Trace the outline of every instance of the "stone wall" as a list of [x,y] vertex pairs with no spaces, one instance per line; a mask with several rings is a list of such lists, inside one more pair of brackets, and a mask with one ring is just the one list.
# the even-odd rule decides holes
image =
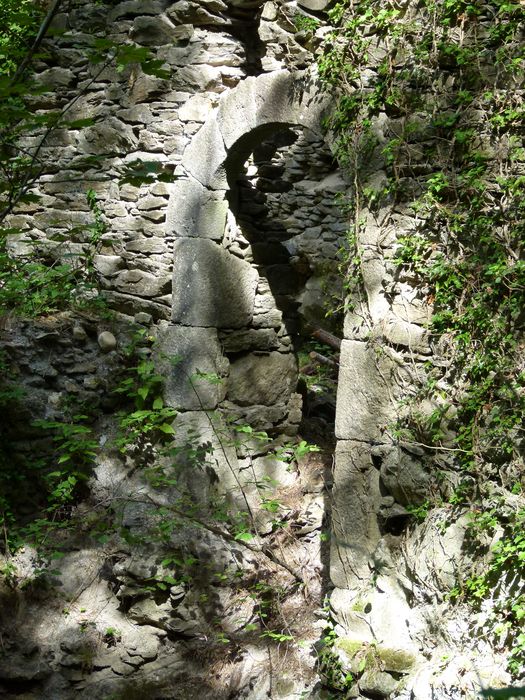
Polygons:
[[[51,60],[37,64],[37,79],[50,90],[33,101],[36,111],[66,106],[69,119],[95,118],[93,126],[55,130],[40,149],[48,166],[33,188],[39,202],[19,208],[9,224],[23,228],[23,235],[10,240],[11,251],[23,255],[33,250],[50,261],[84,257],[93,217],[85,200],[88,189],[94,190],[107,227],[94,259],[101,292],[114,313],[108,320],[64,313],[39,324],[9,319],[2,335],[13,376],[27,391],[18,416],[13,414],[13,455],[24,465],[24,454],[52,452],[54,442],[30,425],[34,418],[71,422],[85,411],[100,448],[84,499],[59,517],[80,522],[72,543],[67,537],[47,590],[35,596],[2,588],[2,608],[21,606],[12,624],[3,625],[7,652],[0,661],[0,689],[9,698],[23,688],[35,697],[165,697],[188,698],[195,688],[207,698],[289,696],[316,685],[315,658],[300,648],[285,651],[295,661],[293,674],[284,666],[277,680],[267,664],[285,663],[244,627],[258,620],[254,582],[273,581],[280,570],[269,558],[181,520],[161,545],[149,536],[161,509],[182,501],[181,492],[172,486],[161,493],[142,478],[149,465],[147,441],[136,453],[118,454],[113,445],[124,399],[114,392],[129,366],[151,356],[166,379],[165,401],[180,411],[174,422],[178,462],[191,465],[180,488],[206,509],[214,502],[254,513],[259,546],[278,550],[290,569],[305,566],[310,598],[306,612],[301,593],[293,593],[281,604],[288,620],[297,618],[311,646],[318,638],[313,610],[321,604],[325,581],[323,462],[305,460],[298,471],[256,439],[240,439],[225,426],[227,418],[274,435],[296,433],[302,415],[294,344],[302,322],[319,318],[319,308],[309,311],[327,265],[333,267],[345,226],[333,195],[345,188],[318,127],[324,106],[305,77],[295,77],[286,69],[307,66],[309,53],[297,42],[290,16],[299,11],[295,4],[266,4],[262,18],[259,4],[211,2],[127,2],[108,8],[81,1],[55,19],[55,29],[65,30],[50,42]],[[120,73],[86,60],[94,39],[108,36],[119,43],[131,39],[150,48],[172,74],[166,81],[145,74],[135,65]],[[176,181],[138,185],[121,182],[128,166],[138,160],[156,163]],[[262,482],[268,499],[277,488],[285,518],[293,522],[294,538],[281,542],[271,510],[260,509]],[[36,552],[28,546],[13,559],[17,581],[34,580],[40,563]],[[172,570],[158,562],[175,551],[189,567],[181,584],[162,583]],[[225,660],[218,634],[240,643],[237,659]],[[115,532],[107,544],[97,544],[89,536],[107,522]],[[268,228],[253,241],[249,228],[264,215]],[[135,355],[128,355],[138,331],[144,334]],[[23,143],[29,149],[39,146],[38,134]],[[220,384],[194,375],[218,374]],[[325,206],[322,222],[315,205]]]
[[[34,187],[40,202],[22,206],[9,223],[25,230],[10,245],[21,254],[33,248],[57,259],[73,252],[81,256],[91,215],[84,196],[89,187],[95,190],[108,227],[94,261],[104,296],[118,315],[113,322],[59,320],[30,340],[35,327],[14,324],[5,344],[26,385],[34,390],[33,413],[56,418],[61,401],[71,396],[101,401],[96,430],[103,443],[114,428],[109,378],[121,362],[133,322],[157,337],[156,350],[143,349],[166,378],[165,401],[179,412],[174,425],[184,448],[211,452],[202,473],[192,475],[191,490],[201,503],[218,493],[255,502],[254,480],[276,476],[286,486],[302,492],[300,543],[284,550],[287,556],[319,557],[326,493],[302,473],[290,474],[281,460],[269,459],[253,441],[234,446],[223,441],[228,418],[275,436],[296,434],[301,416],[294,343],[303,323],[322,319],[323,295],[342,295],[337,282],[331,283],[347,227],[337,197],[352,189],[335,166],[321,121],[331,104],[311,69],[317,48],[328,30],[325,0],[267,2],[130,0],[111,7],[75,0],[71,11],[57,16],[55,26],[65,32],[51,41],[52,61],[37,65],[37,76],[51,90],[35,99],[35,110],[67,106],[71,118],[95,117],[92,127],[53,131],[40,152],[48,166]],[[414,527],[406,507],[424,503],[435,484],[433,456],[417,445],[401,443],[392,436],[392,426],[432,353],[425,328],[430,311],[424,292],[411,278],[395,278],[391,261],[400,234],[417,226],[411,210],[363,210],[359,241],[363,296],[345,317],[335,430],[338,443],[333,476],[330,586],[316,589],[319,596],[329,590],[340,664],[360,677],[349,697],[431,698],[472,697],[482,665],[486,682],[504,683],[503,659],[488,642],[476,647],[469,642],[469,614],[452,610],[445,597],[459,568],[470,564],[462,547],[466,524],[461,518],[449,529],[439,528],[446,511]],[[129,544],[153,517],[148,497],[167,509],[176,492],[159,495],[140,482],[134,465],[110,454],[98,462],[87,507],[126,500],[121,522],[130,535],[120,551],[86,546],[68,554],[60,572],[65,594],[71,600],[67,617],[49,627],[49,615],[34,601],[30,611],[39,621],[33,648],[14,637],[0,679],[8,693],[24,682],[35,697],[93,697],[93,693],[132,692],[125,678],[144,685],[142,697],[190,697],[196,686],[208,698],[322,697],[310,664],[308,678],[277,688],[256,644],[243,638],[231,686],[214,684],[211,668],[195,661],[216,616],[222,617],[224,633],[238,634],[235,619],[245,604],[235,585],[206,587],[210,578],[242,564],[251,577],[259,575],[262,564],[233,543],[197,529],[168,535],[168,546],[210,564],[198,586],[172,585],[166,594],[147,590],[166,574],[154,551]],[[169,70],[170,78],[152,77],[133,65],[121,72],[89,62],[85,55],[95,36],[147,45]],[[137,186],[120,182],[126,167],[137,160],[154,162],[176,179]],[[378,669],[354,669],[356,653],[373,647],[382,660]],[[384,173],[373,158],[361,173],[371,187],[380,188]],[[298,14],[322,20],[317,31],[297,31],[292,18]],[[380,142],[394,123],[382,117],[375,126]],[[180,678],[182,691],[162,688],[165,678]],[[258,514],[261,537],[271,536],[271,524]],[[19,567],[35,565],[28,553],[20,555]],[[39,141],[36,135],[24,144],[30,149]],[[117,642],[106,632],[119,628]]]
[[[282,162],[270,179],[257,176],[252,163],[246,183],[255,184],[257,204],[250,203],[250,216],[261,217],[261,197],[265,200],[267,224],[258,241],[247,240],[243,230],[241,201],[237,220],[229,180],[236,181],[246,160],[269,136],[293,125],[319,128],[322,107],[297,79],[293,84],[281,68],[303,66],[307,52],[297,44],[292,16],[303,11],[292,4],[267,4],[261,16],[259,4],[229,7],[214,2],[209,10],[187,3],[140,5],[120,3],[105,17],[99,7],[79,3],[71,13],[57,16],[54,27],[65,33],[53,42],[51,65],[42,64],[36,78],[51,89],[34,106],[44,112],[55,105],[67,110],[68,119],[93,118],[96,123],[84,129],[56,129],[41,147],[42,158],[51,165],[33,188],[40,201],[11,217],[11,224],[24,230],[23,236],[12,236],[10,249],[24,255],[30,248],[52,259],[67,261],[72,256],[83,257],[91,217],[86,200],[86,191],[95,189],[107,227],[93,259],[103,295],[112,309],[129,316],[142,312],[186,326],[220,329],[220,345],[226,354],[218,374],[228,376],[228,357],[235,353],[237,361],[231,372],[231,389],[221,391],[202,407],[215,409],[217,398],[230,400],[246,390],[240,354],[272,352],[277,375],[289,375],[280,390],[242,400],[241,404],[271,407],[240,413],[265,428],[294,433],[301,405],[295,394],[296,374],[292,339],[298,330],[298,320],[285,310],[303,303],[304,320],[324,315],[318,292],[334,272],[338,248],[343,244],[345,227],[333,195],[345,187],[341,177],[326,178],[334,167],[329,151],[321,152],[322,136],[301,137],[292,150],[275,156]],[[170,79],[160,80],[132,67],[120,74],[86,60],[94,39],[104,36],[120,43],[130,39],[150,48],[171,74]],[[122,183],[122,174],[137,161],[153,163],[175,177],[175,183],[160,182],[139,186]],[[194,408],[198,398],[186,387],[186,404],[179,393],[171,399],[177,408]],[[192,348],[192,369],[211,370],[211,365]],[[259,83],[244,80],[239,93],[228,97],[244,77],[266,71]],[[30,149],[40,142],[37,134],[22,145]],[[288,88],[298,92],[294,104],[288,104]],[[250,368],[259,364],[264,375],[267,367],[253,355]],[[199,264],[199,276],[194,276],[193,265]],[[196,333],[200,346],[204,331]]]

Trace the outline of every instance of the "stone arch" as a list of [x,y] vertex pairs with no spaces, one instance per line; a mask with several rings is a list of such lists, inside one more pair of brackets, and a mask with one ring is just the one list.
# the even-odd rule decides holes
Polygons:
[[312,75],[306,72],[293,74],[284,70],[248,78],[220,98],[218,108],[201,127],[183,154],[180,177],[173,186],[167,217],[168,232],[174,237],[174,262],[172,324],[164,332],[164,350],[182,355],[182,360],[174,370],[169,372],[168,401],[177,408],[187,410],[213,409],[224,398],[225,388],[204,383],[188,388],[188,377],[195,370],[227,374],[228,369],[219,340],[219,333],[225,329],[240,329],[248,327],[253,319],[258,280],[256,270],[247,262],[232,254],[223,244],[229,208],[228,196],[232,183],[228,181],[228,173],[235,172],[258,143],[268,135],[291,126],[301,126],[322,137],[321,124],[330,104],[329,97],[321,94]]
[[285,70],[248,78],[222,97],[217,111],[206,121],[183,154],[182,167],[206,187],[215,190],[227,189],[225,166],[228,156],[242,144],[250,134],[255,134],[265,128],[271,128],[271,124],[290,125],[298,124],[320,134],[322,119],[326,112],[330,102],[328,97],[321,94],[312,76],[305,72],[293,74]]

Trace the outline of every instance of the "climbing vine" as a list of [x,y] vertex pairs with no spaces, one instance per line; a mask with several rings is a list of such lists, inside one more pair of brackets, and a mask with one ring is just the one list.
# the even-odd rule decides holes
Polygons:
[[[461,478],[453,497],[456,506],[472,505],[482,513],[490,488],[519,495],[523,490],[523,426],[525,415],[525,383],[524,346],[525,264],[523,257],[525,197],[523,133],[524,102],[521,89],[525,65],[523,34],[525,11],[522,3],[499,0],[423,0],[417,4],[364,0],[338,3],[328,12],[335,29],[327,39],[319,64],[321,79],[340,93],[338,104],[326,125],[336,135],[338,158],[353,180],[351,237],[359,243],[360,227],[370,211],[409,211],[416,225],[398,233],[394,253],[388,263],[395,279],[416,281],[433,313],[428,328],[437,360],[426,361],[426,379],[396,429],[398,437],[437,449],[450,449]],[[509,669],[517,673],[525,658],[521,621],[523,607],[522,544],[518,537],[523,510],[504,508],[504,494],[495,520],[503,530],[489,571],[466,581],[461,594],[476,602],[492,594],[497,586],[505,592],[489,623],[507,646],[514,645]],[[359,274],[359,254],[348,268],[353,279]],[[423,399],[435,407],[429,414],[417,409]]]

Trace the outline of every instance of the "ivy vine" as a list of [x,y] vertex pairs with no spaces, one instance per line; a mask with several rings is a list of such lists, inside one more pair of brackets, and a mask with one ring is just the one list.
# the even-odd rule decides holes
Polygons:
[[[427,378],[397,429],[400,437],[452,452],[462,480],[455,505],[471,504],[481,511],[491,487],[520,496],[525,486],[523,464],[525,401],[525,262],[523,258],[525,197],[523,126],[525,111],[522,86],[525,65],[524,32],[525,8],[522,3],[499,0],[424,0],[408,3],[365,0],[336,3],[328,13],[335,29],[327,39],[318,65],[322,80],[341,95],[327,126],[336,136],[338,158],[353,179],[351,240],[358,240],[363,213],[384,210],[411,213],[416,227],[399,232],[394,254],[387,263],[394,279],[412,282],[423,292],[432,314],[429,329],[436,359],[426,362]],[[509,667],[516,674],[525,660],[525,640],[521,631],[524,589],[521,533],[523,509],[501,509],[496,518],[504,533],[495,550],[490,571],[463,582],[461,593],[475,603],[499,587],[504,592],[492,618],[492,629],[504,627],[503,643],[514,646]],[[418,411],[415,405],[424,398],[437,407],[430,415]],[[372,169],[386,174],[380,185],[369,186]],[[353,256],[357,263],[348,265],[351,278],[359,274],[359,256]]]

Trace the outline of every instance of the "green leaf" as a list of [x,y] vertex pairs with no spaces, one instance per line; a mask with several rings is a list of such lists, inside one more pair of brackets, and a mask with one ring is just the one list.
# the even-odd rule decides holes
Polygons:
[[490,700],[502,700],[506,699],[510,700],[513,698],[521,698],[525,697],[525,685],[520,687],[513,688],[495,689],[485,689],[481,691],[481,696]]
[[146,399],[149,393],[149,387],[141,387],[137,390],[137,394],[144,400]]
[[253,540],[253,535],[250,533],[246,531],[239,533],[235,535],[234,539],[238,541],[243,541],[247,542]]
[[174,434],[175,432],[174,428],[169,424],[165,423],[162,424],[157,427],[161,431],[166,434]]
[[56,550],[51,553],[49,558],[53,560],[61,559],[61,558],[65,557],[65,552],[64,552]]
[[153,404],[153,408],[154,410],[158,410],[162,409],[164,405],[163,400],[161,397],[157,397],[154,401]]

